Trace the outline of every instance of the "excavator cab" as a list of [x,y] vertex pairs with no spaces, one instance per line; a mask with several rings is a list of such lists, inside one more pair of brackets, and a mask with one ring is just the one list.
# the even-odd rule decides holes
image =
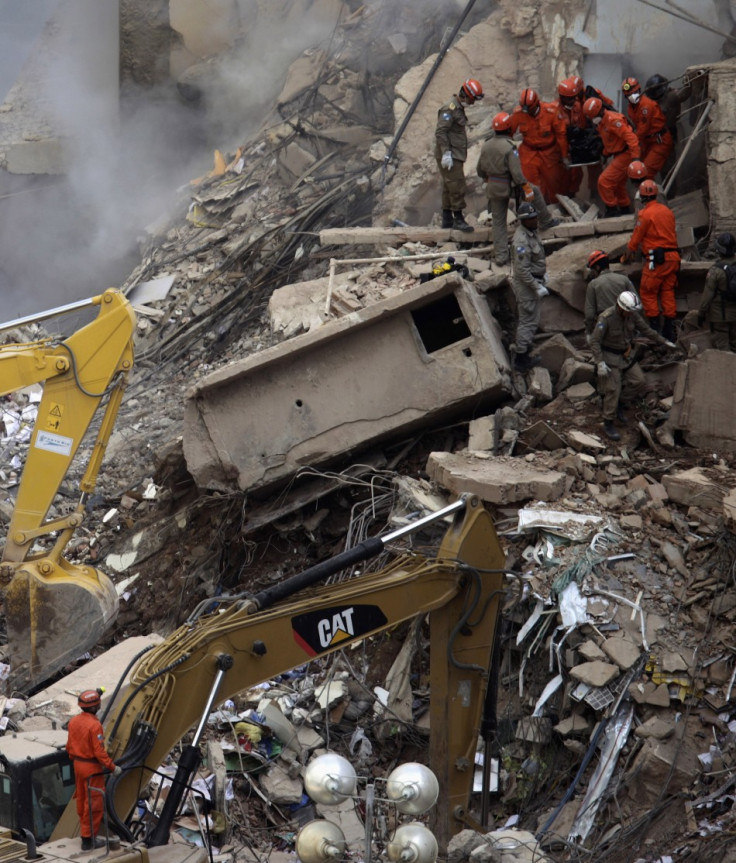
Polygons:
[[20,839],[29,830],[38,842],[47,841],[72,796],[75,786],[73,768],[64,747],[67,734],[62,731],[45,731],[7,735],[0,740],[0,824]]
[[[136,321],[132,308],[121,292],[111,289],[97,297],[51,310],[43,315],[2,324],[2,330],[91,305],[100,307],[95,319],[66,338],[0,346],[0,394],[10,393],[33,384],[43,384],[43,392],[31,438],[0,563],[0,588],[4,599],[8,644],[5,652],[10,666],[9,689],[26,692],[46,680],[97,643],[118,612],[117,595],[112,581],[95,567],[73,564],[62,555],[84,518],[86,502],[95,485],[105,448],[110,436],[133,361],[132,338]],[[73,511],[51,519],[48,512],[97,410],[105,406],[88,465],[80,484],[81,496]]]

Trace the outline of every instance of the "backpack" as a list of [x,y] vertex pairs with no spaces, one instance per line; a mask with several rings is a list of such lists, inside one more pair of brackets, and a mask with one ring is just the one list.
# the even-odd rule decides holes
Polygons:
[[736,264],[720,264],[726,276],[726,287],[722,294],[724,299],[731,302],[736,302]]

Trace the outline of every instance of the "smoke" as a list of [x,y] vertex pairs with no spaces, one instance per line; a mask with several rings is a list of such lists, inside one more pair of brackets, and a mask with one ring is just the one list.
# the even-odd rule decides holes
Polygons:
[[[139,260],[138,242],[148,224],[177,209],[183,214],[189,200],[189,180],[210,170],[214,147],[230,153],[262,124],[282,88],[289,64],[306,49],[319,48],[328,53],[341,50],[340,39],[366,40],[367,55],[375,46],[387,50],[386,22],[417,13],[401,0],[375,0],[364,5],[333,0],[235,0],[225,30],[214,20],[211,42],[227,39],[230,47],[213,58],[197,58],[186,45],[191,66],[181,80],[188,86],[170,85],[128,92],[118,111],[117,47],[119,43],[117,3],[94,0],[67,0],[60,4],[39,1],[35,12],[58,10],[44,37],[42,72],[38,80],[38,101],[50,106],[51,126],[63,137],[68,168],[65,176],[0,177],[0,193],[20,193],[0,200],[0,285],[10,317],[36,312],[101,292],[108,286],[121,284]],[[421,15],[441,12],[451,20],[465,8],[465,0],[430,0],[422,5]],[[43,15],[18,15],[18,26],[30,35],[39,30]],[[349,28],[339,36],[340,26],[356,12],[355,19],[365,31],[361,33]],[[371,22],[381,25],[380,32],[370,32]]]

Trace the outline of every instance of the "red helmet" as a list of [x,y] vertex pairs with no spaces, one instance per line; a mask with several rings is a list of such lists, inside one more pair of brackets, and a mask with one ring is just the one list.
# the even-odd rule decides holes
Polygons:
[[603,262],[608,263],[609,257],[607,253],[599,249],[593,251],[589,256],[587,262],[587,267],[591,269],[598,266]]
[[631,93],[639,92],[641,89],[640,85],[637,79],[633,77],[627,77],[623,82],[621,88],[624,94],[628,95]]
[[94,689],[90,689],[81,692],[78,698],[78,705],[83,711],[100,707],[101,701],[100,693]]
[[642,180],[646,178],[648,173],[646,166],[641,160],[634,160],[629,165],[627,169],[627,175],[629,179],[636,180]]
[[470,104],[472,104],[477,100],[483,99],[484,95],[482,87],[479,81],[475,79],[469,78],[463,82],[460,88],[460,92],[463,94]]
[[641,198],[648,197],[656,197],[659,191],[656,183],[650,179],[646,179],[640,184],[639,191]]
[[601,99],[596,97],[591,97],[586,100],[583,105],[583,113],[588,119],[592,119],[598,116],[602,113],[603,103]]
[[578,76],[571,76],[561,81],[558,85],[558,93],[560,97],[572,99],[576,98],[584,91],[584,84],[583,79]]
[[520,105],[523,111],[530,113],[533,117],[538,111],[540,102],[539,97],[536,91],[530,88],[526,88],[521,92],[520,101]]
[[509,113],[505,112],[499,112],[494,117],[492,123],[494,130],[498,132],[509,131],[511,128],[511,117]]

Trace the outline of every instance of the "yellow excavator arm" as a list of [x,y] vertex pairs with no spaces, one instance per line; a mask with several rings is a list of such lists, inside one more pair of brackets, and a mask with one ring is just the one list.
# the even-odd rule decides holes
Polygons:
[[[10,393],[34,383],[44,384],[0,565],[0,581],[3,590],[11,670],[9,684],[14,690],[25,690],[39,684],[94,645],[117,614],[117,596],[111,580],[93,567],[74,565],[63,557],[64,550],[83,519],[87,496],[94,490],[105,448],[110,437],[133,360],[134,311],[121,292],[111,289],[85,303],[100,307],[96,319],[64,339],[0,346],[0,394]],[[105,401],[105,408],[91,457],[80,485],[82,494],[74,512],[48,520],[49,509],[98,408]],[[34,547],[38,540],[53,538],[52,547]]]
[[[125,837],[125,822],[155,768],[193,727],[198,726],[192,744],[185,748],[180,764],[182,790],[199,763],[198,741],[212,707],[252,686],[419,615],[430,615],[430,765],[439,780],[441,805],[436,808],[434,831],[441,844],[465,825],[474,772],[474,758],[485,700],[499,610],[504,591],[504,557],[489,514],[475,498],[466,498],[447,508],[456,512],[435,559],[405,554],[385,569],[326,586],[313,586],[332,572],[378,553],[381,539],[365,540],[366,552],[351,550],[252,597],[234,599],[227,608],[192,619],[140,659],[125,690],[117,694],[105,726],[108,750],[125,772],[107,781],[108,811],[112,827]],[[146,840],[149,846],[165,845],[177,800],[172,788],[156,831]],[[51,839],[75,835],[76,821],[72,808],[67,810]]]

